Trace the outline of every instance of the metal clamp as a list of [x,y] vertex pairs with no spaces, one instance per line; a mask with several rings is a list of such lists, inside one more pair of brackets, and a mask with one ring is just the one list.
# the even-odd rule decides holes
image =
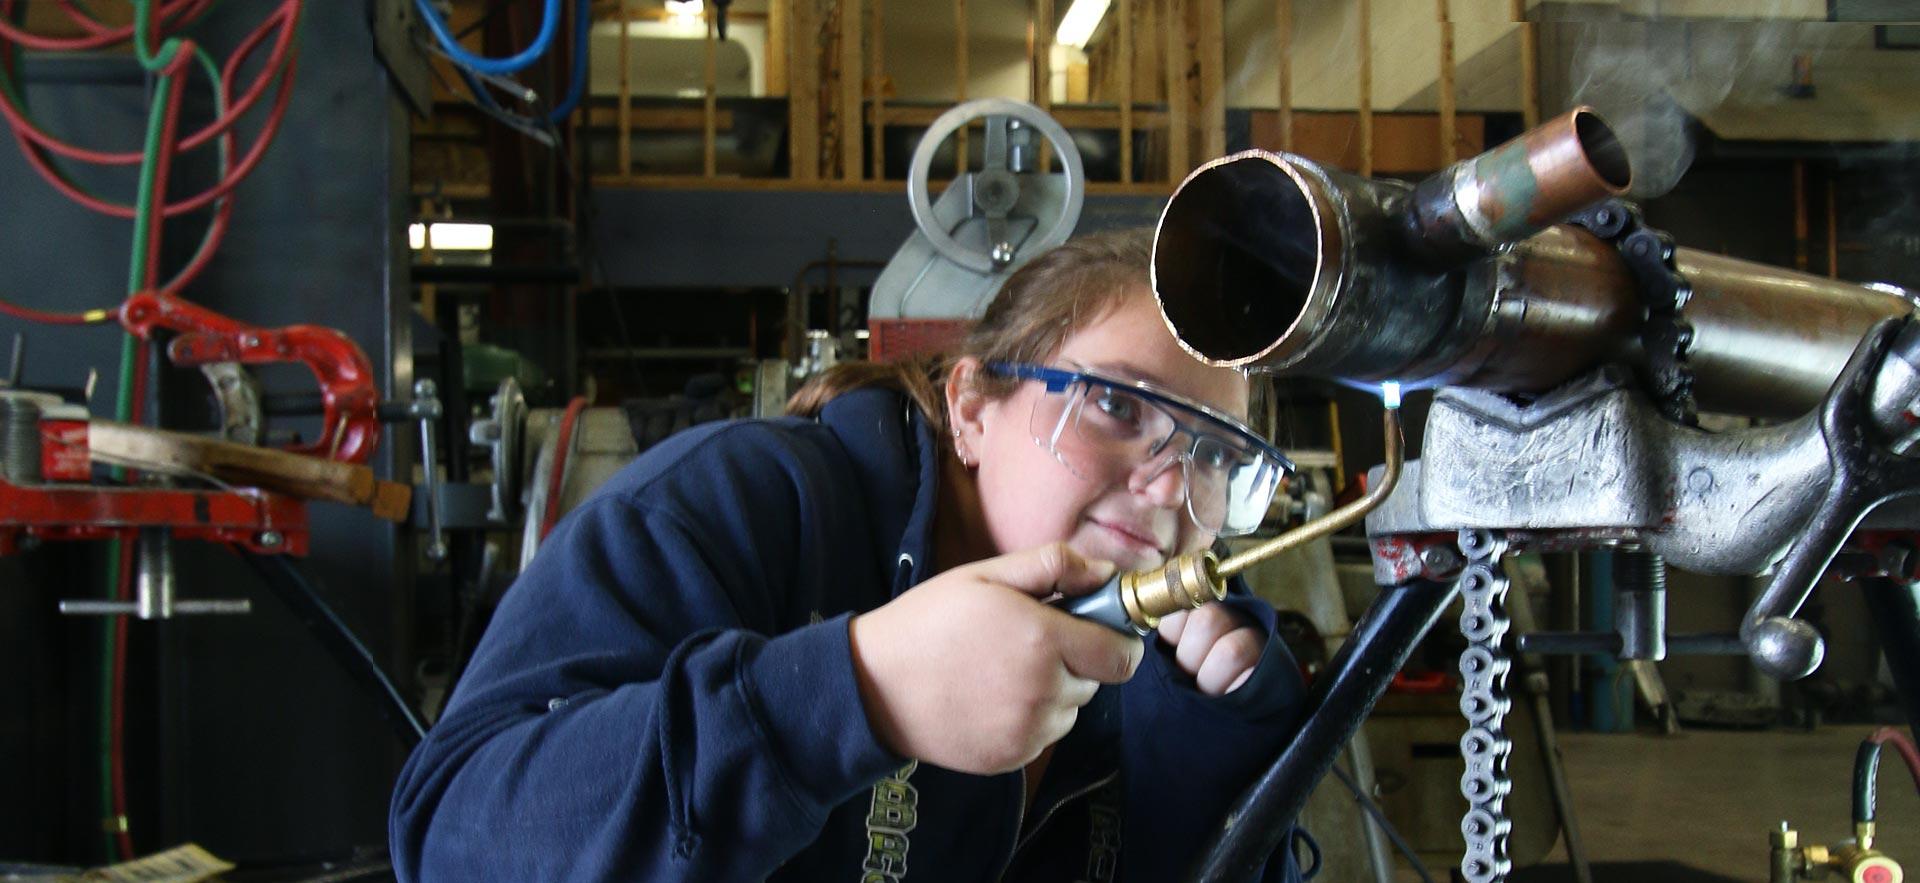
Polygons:
[[1920,493],[1920,460],[1909,460],[1890,452],[1875,421],[1872,404],[1875,390],[1895,340],[1909,320],[1883,320],[1868,332],[1830,391],[1819,412],[1820,428],[1828,449],[1832,473],[1825,492],[1805,530],[1782,559],[1773,578],[1742,619],[1740,634],[1755,665],[1782,681],[1802,678],[1816,670],[1824,657],[1824,640],[1811,625],[1794,617],[1844,543],[1870,510],[1895,497]]
[[176,598],[176,584],[171,532],[166,528],[140,528],[137,544],[138,569],[135,584],[136,592],[134,601],[62,600],[58,605],[63,615],[98,616],[134,616],[143,620],[162,620],[188,615],[225,614],[246,614],[251,612],[250,601],[245,599],[180,600]]
[[437,386],[431,379],[419,379],[413,386],[414,397],[408,408],[409,416],[419,422],[424,489],[428,519],[429,541],[425,551],[428,558],[435,561],[445,560],[448,553],[441,513],[441,482],[438,476],[436,448],[433,431],[435,422],[442,416],[442,407],[437,395]]

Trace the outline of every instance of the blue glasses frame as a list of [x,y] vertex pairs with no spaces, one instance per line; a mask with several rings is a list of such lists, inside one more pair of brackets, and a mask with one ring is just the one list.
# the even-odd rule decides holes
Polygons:
[[[1229,446],[1239,446],[1249,454],[1266,461],[1276,474],[1259,504],[1259,512],[1265,512],[1280,481],[1298,471],[1294,462],[1237,418],[1189,398],[1144,381],[1130,381],[1082,370],[1007,362],[994,362],[985,366],[990,373],[1000,376],[1041,382],[1050,396],[1064,394],[1076,385],[1105,387],[1134,396],[1161,410],[1174,424],[1173,433],[1187,435],[1192,438],[1212,437]],[[1217,526],[1208,525],[1192,507],[1193,501],[1189,499],[1189,515],[1203,528],[1222,536],[1241,535],[1256,529],[1261,516],[1254,516],[1252,523],[1228,516],[1227,522]]]

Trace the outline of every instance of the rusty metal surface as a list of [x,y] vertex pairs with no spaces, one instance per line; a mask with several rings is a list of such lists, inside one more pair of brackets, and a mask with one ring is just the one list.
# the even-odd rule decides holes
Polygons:
[[1693,288],[1693,296],[1682,312],[1695,331],[1688,358],[1696,378],[1696,394],[1704,410],[1774,417],[1798,415],[1818,404],[1865,333],[1877,321],[1910,312],[1913,304],[1900,296],[1811,275],[1689,249],[1678,250],[1678,266]]

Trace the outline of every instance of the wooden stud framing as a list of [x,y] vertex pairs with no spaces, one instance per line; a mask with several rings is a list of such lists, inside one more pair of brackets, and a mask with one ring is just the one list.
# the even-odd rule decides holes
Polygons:
[[1118,61],[1120,83],[1118,92],[1120,121],[1119,136],[1120,158],[1120,181],[1124,184],[1133,183],[1134,86],[1133,69],[1134,49],[1132,35],[1132,0],[1113,0],[1117,13]]
[[1163,18],[1166,49],[1167,103],[1169,117],[1167,142],[1168,178],[1170,182],[1180,182],[1193,167],[1190,161],[1189,94],[1187,72],[1184,0],[1163,0]]
[[790,3],[789,126],[791,178],[801,181],[817,181],[820,175],[820,29],[817,0],[774,0]]
[[871,124],[872,138],[872,165],[871,178],[877,181],[885,179],[885,138],[886,106],[884,64],[884,0],[869,0],[869,35],[868,40],[870,56],[868,66],[870,81],[869,91],[872,110]]
[[1525,128],[1531,130],[1540,123],[1540,106],[1538,72],[1538,36],[1533,24],[1528,20],[1527,0],[1510,0],[1510,16],[1520,27],[1521,106]]
[[1371,17],[1371,0],[1357,0],[1358,30],[1358,98],[1357,103],[1360,156],[1360,176],[1371,176],[1373,172],[1372,64]]
[[1439,60],[1438,108],[1443,166],[1450,166],[1457,160],[1456,131],[1456,85],[1454,31],[1450,16],[1449,0],[1436,0],[1438,20]]
[[837,0],[840,6],[838,14],[838,81],[840,176],[846,180],[862,180],[864,162],[863,153],[864,143],[862,45],[862,15],[861,0]]
[[714,4],[705,4],[705,13],[702,135],[703,153],[703,175],[709,179],[717,175],[717,52],[716,12]]
[[618,131],[617,160],[620,176],[631,175],[632,167],[631,146],[632,134],[631,50],[631,19],[622,14],[620,25],[620,37]]
[[1278,75],[1278,113],[1280,145],[1281,151],[1290,152],[1294,151],[1293,130],[1292,64],[1293,34],[1293,0],[1276,0],[1276,51]]
[[790,7],[787,0],[770,0],[768,5],[767,26],[765,41],[765,93],[770,96],[788,96],[789,90],[788,66],[791,40],[789,23]]
[[1224,85],[1225,48],[1223,22],[1224,0],[1199,0],[1193,7],[1197,14],[1194,26],[1193,39],[1197,53],[1199,84],[1199,107],[1203,154],[1208,159],[1226,154],[1226,91]]

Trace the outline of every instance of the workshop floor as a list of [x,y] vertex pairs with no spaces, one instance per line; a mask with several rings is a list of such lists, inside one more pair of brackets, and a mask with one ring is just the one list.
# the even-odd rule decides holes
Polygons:
[[[1562,734],[1561,742],[1582,839],[1597,881],[1758,881],[1767,879],[1768,832],[1786,819],[1801,833],[1801,842],[1828,844],[1850,836],[1849,787],[1854,753],[1868,726],[1840,726],[1814,731],[1687,731],[1677,736]],[[1890,750],[1882,757],[1878,846],[1910,870],[1920,868],[1920,800],[1898,758]],[[1564,840],[1544,866],[1515,874],[1516,880],[1531,883],[1573,879],[1565,872]],[[1418,880],[1403,867],[1400,880]],[[1437,879],[1445,879],[1445,868],[1432,868]]]

